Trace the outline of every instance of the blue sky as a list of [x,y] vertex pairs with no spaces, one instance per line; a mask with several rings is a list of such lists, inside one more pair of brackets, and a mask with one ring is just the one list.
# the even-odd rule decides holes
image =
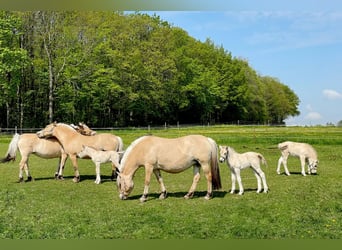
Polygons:
[[[261,75],[266,75],[274,77],[284,84],[288,85],[298,96],[301,101],[299,107],[301,114],[286,120],[287,125],[325,125],[329,123],[336,123],[342,119],[342,5],[337,2],[336,6],[333,1],[325,1],[329,4],[312,6],[308,9],[303,6],[294,8],[283,6],[277,7],[273,5],[269,8],[258,8],[250,7],[231,11],[227,10],[221,11],[158,11],[148,12],[150,15],[154,13],[174,26],[180,27],[188,32],[190,36],[202,41],[209,38],[217,45],[222,46],[234,56],[248,60],[249,64]],[[310,1],[313,3],[321,1]]]

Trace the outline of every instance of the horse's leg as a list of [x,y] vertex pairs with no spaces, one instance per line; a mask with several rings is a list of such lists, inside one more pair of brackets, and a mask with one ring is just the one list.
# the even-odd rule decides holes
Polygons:
[[144,202],[148,199],[147,198],[149,187],[150,181],[153,169],[153,165],[150,165],[146,164],[145,167],[145,176],[144,189],[143,194],[140,199],[140,202]]
[[288,152],[284,152],[282,156],[283,160],[284,170],[285,170],[285,174],[289,176],[290,174],[290,173],[287,166],[287,161],[289,154]]
[[301,174],[304,176],[306,176],[305,169],[305,156],[301,155],[300,157],[301,167]]
[[260,178],[259,174],[255,168],[253,168],[253,172],[257,180],[257,191],[255,192],[260,193],[262,189],[262,185],[261,176]]
[[27,165],[28,159],[28,155],[24,154],[22,154],[21,157],[21,159],[19,163],[19,181],[17,182],[22,182],[24,181],[24,177],[23,175],[25,169],[25,171],[27,176],[27,180],[30,181],[32,180],[32,178],[29,174]]
[[32,181],[32,177],[29,171],[28,162],[28,160],[24,165],[24,169],[27,177],[27,181]]
[[184,197],[186,199],[192,198],[198,182],[199,182],[200,178],[200,167],[198,166],[194,166],[193,169],[194,174],[193,181],[193,182],[188,192]]
[[55,172],[55,178],[57,181],[59,173],[60,169],[61,159],[60,157],[57,165],[57,168]]
[[236,185],[236,176],[235,171],[232,167],[231,169],[231,180],[232,184],[230,193],[233,194],[235,193]]
[[153,171],[161,188],[161,193],[159,197],[159,199],[165,199],[167,195],[166,189],[162,178],[160,170],[157,169]]
[[72,163],[74,170],[74,175],[73,182],[77,183],[80,182],[80,177],[78,167],[77,161],[76,154],[72,154],[74,155],[70,155],[70,159],[72,162]]
[[211,199],[213,195],[212,186],[212,175],[210,170],[209,165],[205,166],[202,166],[203,171],[207,180],[207,193],[205,197],[203,197],[207,200]]
[[111,159],[112,171],[111,179],[112,181],[116,181],[118,174],[119,170],[118,170],[120,165],[119,162],[119,160],[117,159]]
[[280,169],[281,165],[283,162],[283,158],[281,155],[278,161],[277,170],[276,169],[277,174],[281,175],[279,174],[281,174]]
[[264,172],[260,170],[260,174],[259,174],[261,178],[263,185],[264,189],[263,192],[266,193],[267,193],[269,189],[266,181],[266,177]]
[[101,183],[100,168],[100,162],[95,162],[96,170],[96,177],[95,184],[99,184]]
[[64,180],[63,176],[63,172],[67,158],[68,158],[68,155],[66,153],[62,153],[60,158],[59,165],[59,169],[57,177],[57,179],[62,180]]
[[236,179],[237,180],[239,187],[239,193],[237,194],[242,195],[243,195],[244,191],[243,185],[242,184],[240,172],[241,170],[238,168],[235,169]]

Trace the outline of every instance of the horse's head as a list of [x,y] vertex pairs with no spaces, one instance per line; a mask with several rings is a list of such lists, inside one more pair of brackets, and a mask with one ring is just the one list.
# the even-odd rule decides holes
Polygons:
[[82,145],[82,150],[81,151],[77,153],[77,156],[80,158],[84,158],[89,157],[88,153],[86,151],[86,146]]
[[54,129],[57,125],[57,122],[53,122],[55,123],[52,123],[48,125],[43,129],[39,131],[36,133],[39,138],[47,138],[55,136],[53,134]]
[[219,146],[220,153],[220,157],[219,161],[222,163],[227,160],[228,156],[228,147],[226,146]]
[[80,125],[76,126],[76,130],[81,134],[83,135],[90,136],[96,135],[96,131],[93,130],[88,127],[85,123],[79,122],[79,124]]
[[132,178],[128,176],[124,175],[123,176],[120,172],[117,177],[117,184],[119,192],[119,196],[121,200],[125,200],[132,191],[134,187],[134,183]]
[[317,170],[318,164],[319,161],[317,160],[309,159],[308,164],[308,170],[309,174],[317,174]]

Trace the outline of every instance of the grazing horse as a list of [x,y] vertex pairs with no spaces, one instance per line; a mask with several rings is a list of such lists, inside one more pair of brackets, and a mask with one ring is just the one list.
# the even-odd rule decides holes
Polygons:
[[235,184],[237,180],[239,187],[239,195],[242,195],[244,192],[244,190],[241,179],[240,172],[243,169],[250,167],[252,168],[257,179],[258,188],[256,193],[260,193],[262,189],[262,183],[264,187],[264,193],[268,193],[268,188],[264,172],[260,169],[260,161],[266,166],[266,161],[264,157],[260,153],[252,152],[248,152],[241,154],[237,153],[232,147],[224,146],[219,146],[220,152],[220,162],[228,161],[226,162],[231,171],[232,188],[230,193],[233,194],[235,191]]
[[281,151],[281,156],[278,161],[277,172],[279,175],[280,173],[280,167],[283,162],[283,164],[286,175],[290,175],[290,172],[288,171],[287,164],[287,160],[289,155],[295,156],[299,158],[301,163],[301,175],[306,176],[305,170],[305,166],[306,160],[308,163],[308,174],[316,174],[317,172],[318,161],[317,154],[314,148],[310,145],[306,143],[303,143],[287,141],[278,144],[278,147]]
[[133,177],[138,168],[142,166],[145,168],[145,182],[143,194],[139,201],[143,202],[146,201],[152,172],[154,173],[161,188],[160,200],[166,198],[166,190],[161,175],[160,170],[170,173],[179,173],[193,166],[194,170],[193,182],[188,192],[184,197],[187,199],[192,198],[198,182],[200,178],[200,168],[202,168],[207,180],[207,192],[205,199],[209,200],[212,196],[212,189],[221,189],[221,182],[218,162],[217,145],[213,139],[199,135],[190,135],[171,139],[162,138],[154,136],[144,136],[137,139],[127,148],[121,162],[119,174],[117,178],[117,183],[119,191],[119,196],[122,200],[126,199],[133,189],[134,185],[133,181]]
[[[65,151],[68,155],[72,163],[74,170],[75,175],[73,179],[74,182],[80,182],[80,177],[78,167],[77,158],[77,154],[82,150],[82,146],[85,145],[90,146],[98,150],[105,150],[122,151],[123,147],[123,143],[121,138],[112,134],[106,133],[97,134],[93,136],[85,136],[78,133],[70,126],[66,124],[62,123],[57,123],[55,122],[48,125],[42,130],[37,132],[38,138],[46,138],[55,137],[59,142],[62,146]],[[112,172],[112,176],[114,176],[116,172]]]
[[[30,174],[28,162],[30,154],[34,154],[42,158],[50,159],[51,158],[59,158],[59,162],[55,174],[55,178],[63,179],[62,174],[63,169],[67,158],[67,155],[56,138],[40,139],[36,134],[32,133],[26,133],[19,135],[17,132],[13,137],[9,145],[6,157],[0,160],[1,163],[9,162],[10,160],[14,161],[16,157],[16,153],[18,149],[21,155],[21,160],[19,164],[19,182],[22,182],[24,180],[23,175],[23,170],[26,173],[28,182],[32,180],[31,174]],[[77,126],[74,126],[74,129],[81,133],[86,135],[90,135],[95,132],[85,125],[81,127]]]
[[101,163],[105,163],[110,162],[112,163],[112,170],[115,174],[116,175],[112,176],[112,180],[116,180],[117,173],[119,166],[120,156],[121,152],[114,151],[110,150],[108,151],[96,150],[95,148],[88,146],[83,146],[82,149],[83,150],[76,154],[79,158],[90,157],[93,162],[95,163],[96,169],[96,178],[95,183],[100,185],[101,181],[100,168]]

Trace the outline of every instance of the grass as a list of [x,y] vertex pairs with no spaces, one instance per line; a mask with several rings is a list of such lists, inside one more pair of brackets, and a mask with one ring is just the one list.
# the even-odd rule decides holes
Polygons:
[[[190,134],[200,134],[212,137],[217,143],[233,146],[238,152],[255,151],[262,153],[268,161],[268,167],[263,166],[270,189],[268,194],[256,194],[256,180],[251,170],[242,170],[242,179],[245,189],[243,196],[229,194],[231,184],[229,171],[225,163],[220,165],[223,189],[215,192],[213,200],[207,201],[202,198],[206,192],[206,183],[203,175],[193,199],[185,201],[182,197],[188,190],[192,181],[192,169],[187,170],[179,174],[162,173],[169,195],[165,200],[158,200],[159,187],[156,180],[152,179],[148,200],[145,204],[138,202],[143,190],[144,170],[140,168],[134,178],[135,187],[128,200],[123,201],[119,199],[115,183],[110,180],[111,169],[108,163],[101,167],[102,181],[100,185],[94,184],[95,176],[95,167],[90,160],[80,160],[81,183],[72,183],[73,171],[69,159],[65,168],[65,181],[56,181],[53,177],[57,163],[57,159],[46,160],[35,156],[30,156],[30,169],[35,182],[17,183],[19,156],[15,162],[0,165],[0,239],[342,239],[342,191],[341,186],[342,170],[342,129],[333,127],[309,127],[305,128],[293,127],[255,127],[213,126],[158,130],[119,130],[113,132],[122,137],[126,147],[139,136],[149,133],[165,137],[174,137]],[[275,144],[285,140],[301,141],[311,143],[317,150],[320,162],[317,175],[302,177],[300,173],[299,160],[291,157],[288,163],[292,176],[276,175],[276,166],[280,153]],[[5,155],[11,136],[0,136],[0,157]]]

